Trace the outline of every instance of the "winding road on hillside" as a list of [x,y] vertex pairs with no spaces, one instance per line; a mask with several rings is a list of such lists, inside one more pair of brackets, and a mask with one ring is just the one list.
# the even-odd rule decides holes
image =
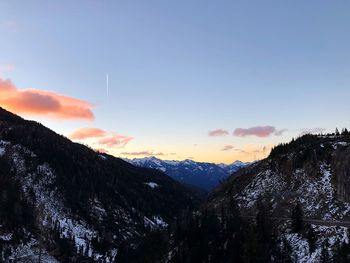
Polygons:
[[[349,227],[350,229],[350,221],[346,220],[328,220],[309,218],[303,218],[303,220],[304,222],[316,225],[326,226],[330,226]],[[268,220],[275,221],[286,222],[291,221],[291,219],[287,217],[267,217]],[[251,220],[255,220],[256,216],[252,216],[242,215],[241,218]]]

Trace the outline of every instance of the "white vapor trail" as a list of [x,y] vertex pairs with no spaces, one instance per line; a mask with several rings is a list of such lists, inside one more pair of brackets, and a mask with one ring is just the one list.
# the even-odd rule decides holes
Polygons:
[[107,91],[106,89],[107,93],[107,100],[109,100],[109,76],[107,72],[106,77],[106,83]]

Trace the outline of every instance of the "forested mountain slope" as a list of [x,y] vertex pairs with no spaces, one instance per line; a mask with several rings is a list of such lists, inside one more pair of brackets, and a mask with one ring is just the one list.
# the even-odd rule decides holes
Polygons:
[[35,122],[25,120],[0,108],[0,261],[13,259],[17,262],[31,262],[40,256],[43,262],[113,262],[120,244],[127,239],[131,244],[150,230],[165,227],[184,208],[192,208],[196,201],[191,192],[160,171],[136,167],[120,159],[107,155],[101,155],[85,146],[74,143]]
[[[350,205],[349,201],[350,187],[350,133],[345,129],[342,134],[314,135],[306,135],[274,148],[269,157],[240,170],[230,177],[212,192],[199,211],[189,211],[181,217],[171,226],[170,234],[165,233],[161,236],[153,236],[159,243],[163,240],[163,250],[154,261],[175,263],[186,262],[306,262],[349,262],[350,258],[349,231],[350,221]],[[129,258],[143,258],[149,254],[155,255],[153,249],[143,244],[128,254]]]

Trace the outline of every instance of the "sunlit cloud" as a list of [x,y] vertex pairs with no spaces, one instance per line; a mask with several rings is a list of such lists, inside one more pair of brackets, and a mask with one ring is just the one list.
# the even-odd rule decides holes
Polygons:
[[212,137],[225,136],[229,135],[229,131],[222,129],[216,129],[218,130],[213,130],[208,132],[208,136]]
[[62,95],[54,92],[35,89],[19,89],[9,80],[4,80],[0,77],[0,106],[10,111],[20,115],[31,116],[39,116],[57,119],[66,120],[72,119],[93,120],[94,116],[92,112],[92,104],[82,100]]
[[234,149],[234,146],[232,145],[226,145],[220,150],[223,151],[228,151]]
[[97,138],[105,136],[108,134],[107,132],[101,129],[97,128],[81,128],[75,131],[71,134],[68,137],[73,140],[82,140],[90,138]]
[[97,144],[103,146],[110,148],[117,147],[123,147],[127,144],[132,140],[133,140],[133,137],[124,136],[122,135],[116,134],[105,138],[98,140]]
[[300,136],[308,134],[321,134],[325,132],[327,130],[323,128],[305,128],[304,130],[303,128],[300,134]]
[[273,144],[270,144],[266,145],[246,145],[241,148],[234,148],[233,151],[237,153],[237,157],[240,157],[237,159],[246,160],[251,160],[249,161],[259,160],[267,157],[274,146]]
[[107,149],[101,148],[95,148],[94,150],[99,153],[108,153],[109,151]]
[[72,140],[88,144],[97,151],[104,152],[110,152],[117,148],[121,148],[125,147],[128,143],[134,139],[133,137],[123,135],[113,132],[106,131],[99,128],[89,127],[87,128],[81,128],[71,133],[68,137]]
[[160,152],[141,151],[139,152],[122,152],[121,155],[130,156],[166,156],[167,154]]
[[233,134],[236,136],[241,137],[251,136],[264,137],[268,137],[273,134],[277,131],[275,127],[271,126],[254,126],[256,127],[246,128],[239,128],[235,129]]

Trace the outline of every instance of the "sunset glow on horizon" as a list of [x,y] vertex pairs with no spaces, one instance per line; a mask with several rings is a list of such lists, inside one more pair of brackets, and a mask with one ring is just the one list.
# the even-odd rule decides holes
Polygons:
[[139,158],[153,156],[161,159],[176,160],[190,159],[203,162],[230,163],[237,160],[253,161],[265,158],[274,146],[306,133],[330,133],[336,128],[350,127],[349,110],[350,83],[349,34],[350,18],[347,13],[350,3],[344,2],[331,3],[323,1],[287,2],[272,1],[268,4],[260,2],[226,1],[219,3],[204,0],[200,5],[186,1],[167,2],[153,1],[119,1],[62,1],[58,2],[2,1],[0,5],[0,106],[27,119],[33,119],[76,142],[88,145],[92,148],[121,158]]

